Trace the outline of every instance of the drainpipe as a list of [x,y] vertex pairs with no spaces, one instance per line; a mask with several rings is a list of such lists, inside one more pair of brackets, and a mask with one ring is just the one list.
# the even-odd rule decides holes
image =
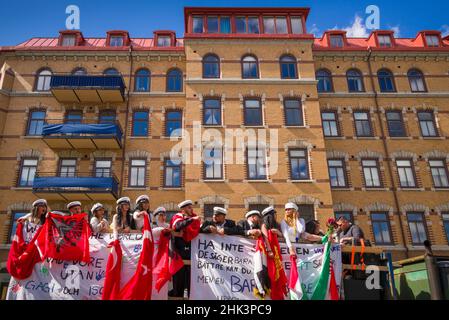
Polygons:
[[439,270],[437,260],[434,255],[432,249],[430,241],[426,240],[424,243],[426,251],[424,259],[427,271],[429,284],[431,293],[431,300],[444,300],[443,293],[441,286]]
[[404,230],[403,222],[401,218],[400,206],[398,197],[397,192],[393,171],[389,160],[391,160],[387,142],[386,143],[386,138],[385,131],[381,115],[381,111],[378,99],[378,93],[375,87],[374,77],[371,63],[372,49],[373,48],[369,47],[367,60],[370,76],[371,85],[375,96],[374,100],[376,109],[377,117],[380,127],[382,134],[381,138],[383,145],[384,150],[387,160],[387,165],[391,181],[393,193],[396,209],[399,215],[399,222],[401,231],[401,235],[402,239],[405,249],[406,258],[409,258],[409,250],[407,247],[406,236]]
[[129,113],[130,99],[130,94],[132,82],[133,60],[133,47],[131,43],[128,53],[128,57],[130,60],[129,77],[128,86],[128,90],[126,96],[127,101],[126,102],[126,112],[124,130],[124,135],[122,151],[122,164],[121,169],[120,188],[120,192],[119,196],[121,197],[123,195],[124,189],[125,164],[125,158],[127,145],[128,135],[128,126],[130,111]]

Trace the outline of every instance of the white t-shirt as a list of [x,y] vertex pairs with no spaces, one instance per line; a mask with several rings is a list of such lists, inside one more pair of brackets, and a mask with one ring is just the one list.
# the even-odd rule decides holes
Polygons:
[[100,223],[103,222],[104,222],[106,228],[109,228],[109,222],[105,219],[103,218],[101,222],[97,217],[92,217],[90,221],[90,225],[91,225],[94,232],[96,233],[100,232],[102,228],[101,229]]
[[[306,232],[305,223],[304,219],[300,218],[296,218],[296,228],[290,227],[284,219],[281,223],[281,230],[286,242],[287,245],[290,249],[292,246],[292,242],[296,243],[298,239],[304,238]],[[295,232],[295,228],[296,230],[296,235]]]

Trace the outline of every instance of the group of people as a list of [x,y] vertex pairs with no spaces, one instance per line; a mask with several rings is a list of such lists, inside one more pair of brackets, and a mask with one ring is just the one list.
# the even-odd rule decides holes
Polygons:
[[[191,240],[201,233],[209,234],[241,236],[256,239],[268,239],[268,231],[275,233],[280,241],[284,241],[288,247],[290,255],[297,256],[293,244],[301,242],[314,243],[322,243],[324,236],[318,221],[314,220],[306,224],[304,219],[300,215],[298,206],[294,203],[286,203],[284,217],[278,222],[277,212],[272,205],[261,211],[253,210],[246,213],[243,220],[236,222],[227,218],[227,209],[220,207],[214,207],[212,220],[204,221],[194,212],[192,200],[187,200],[178,204],[179,212],[173,216],[170,222],[166,222],[166,209],[162,206],[150,213],[150,198],[146,195],[140,195],[135,202],[135,209],[131,209],[131,198],[123,197],[117,200],[116,212],[110,225],[105,216],[105,207],[100,203],[95,204],[91,209],[90,225],[93,232],[100,233],[128,233],[141,232],[144,225],[144,215],[148,214],[152,227],[171,232],[173,247],[183,260],[190,260],[191,254]],[[345,218],[342,217],[336,221],[336,233],[331,236],[332,240],[343,245],[359,244],[360,240],[364,238],[363,231]],[[187,264],[173,276],[173,290],[168,294],[173,297],[183,297],[186,289],[190,293],[190,265]],[[34,202],[32,212],[21,218],[19,222],[42,225],[45,221],[49,206],[44,198]],[[77,201],[67,204],[69,215],[82,214],[82,204]],[[265,241],[267,255],[273,258],[273,252],[268,241]]]

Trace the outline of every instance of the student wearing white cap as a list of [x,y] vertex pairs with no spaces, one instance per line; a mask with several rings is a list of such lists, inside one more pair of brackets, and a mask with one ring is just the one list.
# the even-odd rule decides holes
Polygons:
[[166,222],[166,209],[163,207],[158,207],[153,213],[153,223],[156,227],[161,228],[167,229],[171,226]]
[[242,236],[250,237],[255,239],[259,238],[261,234],[260,227],[260,221],[262,217],[260,212],[256,210],[252,210],[252,211],[247,212],[245,216],[245,219],[238,222],[237,225],[240,230]]
[[297,205],[293,203],[287,203],[285,206],[285,216],[281,223],[281,228],[283,236],[289,249],[290,255],[296,256],[296,253],[292,243],[299,243],[300,239],[309,241],[314,242],[321,242],[322,238],[321,236],[310,234],[306,232],[306,227],[304,219],[300,218]]
[[[173,231],[174,248],[183,260],[191,260],[191,241],[199,234],[201,223],[199,216],[194,213],[193,208],[193,202],[190,200],[186,200],[178,204],[180,212],[173,216],[170,222],[170,227]],[[169,293],[169,297],[183,297],[186,289],[190,295],[190,274],[191,270],[190,265],[184,265],[173,277],[173,289]]]
[[267,255],[271,258],[275,257],[274,256],[271,246],[268,240],[268,231],[275,233],[278,237],[282,237],[282,234],[280,230],[280,226],[277,222],[276,217],[277,217],[277,213],[274,207],[270,206],[268,207],[262,211],[262,218],[261,231],[264,238],[267,251]]
[[234,220],[226,219],[227,211],[225,208],[217,207],[213,207],[213,216],[212,221],[206,221],[202,224],[200,232],[202,233],[209,234],[230,235],[240,235],[239,229],[236,225]]
[[34,201],[32,205],[32,211],[17,221],[19,223],[30,223],[38,225],[43,225],[45,222],[46,217],[48,210],[48,205],[46,200],[44,199],[40,199],[35,201]]
[[130,233],[134,230],[136,230],[136,224],[134,218],[133,220],[133,215],[130,208],[131,204],[131,201],[129,197],[123,197],[117,200],[116,214],[113,216],[113,220],[111,226],[114,233]]
[[104,218],[104,214],[105,210],[103,205],[100,203],[95,203],[91,209],[92,215],[90,222],[93,232],[98,233],[106,233],[110,231],[109,224],[109,222]]
[[68,211],[69,209],[70,215],[81,214],[82,212],[81,202],[77,201],[72,201],[74,202],[70,202],[67,206]]
[[150,225],[152,221],[150,211],[150,199],[148,195],[140,195],[136,200],[136,208],[133,214],[133,217],[136,223],[136,226],[137,230],[142,230],[144,225],[144,215],[146,212],[149,216],[150,220]]

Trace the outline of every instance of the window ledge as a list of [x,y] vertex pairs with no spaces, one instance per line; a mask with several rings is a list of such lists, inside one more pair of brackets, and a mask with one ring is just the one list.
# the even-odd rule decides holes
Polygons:
[[413,137],[387,137],[388,140],[413,140]]
[[423,188],[399,188],[396,190],[401,191],[416,191],[414,192],[421,191],[425,191],[425,189]]
[[146,191],[150,190],[149,186],[148,188],[146,187],[127,187],[123,189],[126,191]]
[[206,125],[202,124],[202,126],[201,124],[202,128],[212,128],[210,129],[219,128],[226,128],[226,126],[224,125]]
[[354,191],[354,189],[352,188],[339,188],[331,187],[331,191]]
[[314,180],[287,180],[288,183],[315,183],[318,181]]
[[11,244],[0,244],[0,250],[9,250],[11,248]]
[[175,188],[163,187],[158,190],[171,191],[182,191],[185,189],[183,188]]
[[381,138],[377,137],[353,137],[353,140],[378,140]]
[[264,129],[268,129],[268,126],[264,125],[260,126],[255,126],[241,125],[241,128],[255,128]]
[[31,187],[11,187],[11,190],[20,191],[31,191],[34,189]]
[[443,137],[439,136],[441,137],[420,137],[420,140],[445,140],[446,138],[447,137]]
[[272,183],[272,180],[266,179],[268,180],[243,180],[243,183]]
[[42,139],[43,137],[43,135],[37,135],[33,136],[25,135],[26,136],[21,136],[22,139]]
[[433,188],[430,190],[434,191],[439,192],[448,192],[449,190],[449,188]]
[[138,136],[130,136],[129,139],[134,140],[138,140],[151,139],[151,137],[149,136],[142,137]]
[[362,188],[362,191],[390,191],[389,188]]
[[160,136],[160,139],[167,140],[169,140],[174,139],[175,141],[178,140],[178,141],[183,139],[183,137],[176,137],[164,136]]
[[324,136],[325,140],[346,140],[346,137],[330,137]]
[[207,179],[203,179],[201,180],[200,181],[200,182],[209,183],[224,183],[227,181],[223,179],[217,180]]
[[282,128],[289,129],[310,129],[310,126],[299,126],[291,125],[289,126],[283,125]]

